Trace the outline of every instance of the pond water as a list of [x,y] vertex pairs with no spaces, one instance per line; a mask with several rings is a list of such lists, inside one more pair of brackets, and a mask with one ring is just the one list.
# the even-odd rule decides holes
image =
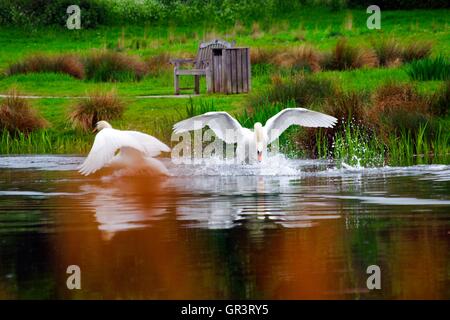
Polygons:
[[[313,160],[288,160],[281,157],[274,158],[261,165],[234,165],[216,161],[199,165],[176,165],[166,162],[174,176],[164,179],[142,176],[128,176],[106,171],[101,174],[87,177],[80,176],[75,170],[84,158],[52,156],[26,156],[22,157],[0,157],[0,298],[22,298],[195,299],[355,299],[450,298],[450,165],[432,165],[365,169],[348,167],[340,170],[332,162]],[[68,265],[78,265],[81,271],[81,290],[69,290],[66,285]],[[381,274],[381,289],[369,290],[366,284],[369,265],[379,265]]]

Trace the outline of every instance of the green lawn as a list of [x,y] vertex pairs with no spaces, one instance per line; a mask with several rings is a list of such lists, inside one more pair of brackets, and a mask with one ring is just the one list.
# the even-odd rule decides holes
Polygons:
[[[216,37],[236,41],[237,45],[253,48],[285,48],[307,43],[320,50],[330,50],[342,35],[347,37],[350,43],[361,46],[370,46],[372,40],[391,35],[403,42],[429,40],[433,42],[433,56],[440,55],[448,56],[450,51],[449,10],[382,11],[381,30],[369,30],[366,26],[367,15],[364,9],[333,12],[326,8],[306,8],[270,22],[264,21],[259,23],[260,32],[255,32],[256,26],[250,25],[221,27],[189,26],[158,27],[132,26],[99,27],[95,29],[69,30],[62,28],[42,28],[34,30],[24,30],[8,27],[0,27],[0,70],[30,54],[37,53],[86,53],[95,48],[112,48],[124,34],[126,53],[139,55],[144,58],[167,51],[171,56],[194,55],[202,39]],[[17,86],[22,94],[45,96],[83,96],[99,89],[114,89],[126,100],[127,108],[123,119],[113,123],[116,127],[142,130],[159,135],[158,122],[163,118],[167,123],[184,113],[189,100],[175,98],[141,99],[136,96],[149,95],[169,95],[173,93],[172,71],[168,70],[158,77],[147,77],[138,82],[100,83],[72,78],[68,75],[47,73],[37,74],[25,74],[0,77],[0,93],[4,94],[13,86]],[[407,66],[392,68],[362,69],[342,72],[334,71],[320,72],[314,76],[329,78],[347,90],[371,90],[388,81],[410,82],[406,70]],[[67,116],[74,98],[64,99],[38,99],[31,101],[49,122],[51,130],[63,133],[72,132]],[[235,113],[241,112],[245,105],[246,95],[228,96],[206,94],[204,80],[202,80],[202,96],[193,100],[213,101],[215,107]],[[270,81],[270,74],[266,72],[254,72],[252,82],[254,91],[262,90]],[[417,83],[420,90],[427,93],[433,93],[442,83],[438,81],[427,81]],[[132,45],[137,38],[147,46],[138,50]],[[181,87],[192,85],[192,79],[184,78]],[[348,20],[352,19],[352,28],[345,27]]]

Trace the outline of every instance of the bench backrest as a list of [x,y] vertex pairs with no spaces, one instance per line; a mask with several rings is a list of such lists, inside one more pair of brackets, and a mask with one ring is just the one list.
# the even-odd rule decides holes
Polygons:
[[230,43],[226,41],[216,39],[209,42],[203,43],[200,44],[196,59],[195,66],[196,68],[200,69],[204,69],[207,65],[211,63],[212,55],[212,49],[219,48],[230,48],[234,47],[235,42],[234,41]]

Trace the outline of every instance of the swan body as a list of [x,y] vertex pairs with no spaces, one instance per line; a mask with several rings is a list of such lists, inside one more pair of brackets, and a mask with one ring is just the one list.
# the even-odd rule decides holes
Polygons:
[[248,162],[262,161],[267,155],[267,146],[277,139],[286,129],[292,125],[300,125],[306,127],[322,127],[329,128],[334,126],[338,122],[336,118],[322,113],[302,108],[286,108],[268,120],[264,126],[258,122],[254,124],[254,130],[242,127],[239,122],[226,112],[210,112],[181,121],[174,125],[174,131],[176,134],[199,129],[208,126],[214,131],[218,138],[227,143],[237,143],[237,147],[236,152],[238,159]]
[[79,172],[83,175],[88,175],[94,173],[105,166],[122,167],[137,169],[145,169],[157,174],[168,175],[168,171],[162,162],[152,157],[158,156],[161,152],[170,152],[170,148],[159,140],[149,135],[135,131],[125,131],[114,129],[107,121],[99,121],[96,125],[97,134],[90,152],[84,162],[79,168]]

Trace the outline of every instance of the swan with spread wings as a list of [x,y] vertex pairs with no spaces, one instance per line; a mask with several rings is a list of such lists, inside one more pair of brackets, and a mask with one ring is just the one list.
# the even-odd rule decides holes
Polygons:
[[227,143],[237,143],[237,147],[236,152],[238,159],[248,162],[262,161],[267,153],[267,146],[276,140],[286,129],[292,125],[298,125],[306,127],[322,127],[329,128],[334,126],[338,122],[336,118],[322,113],[302,108],[286,108],[268,120],[264,126],[258,122],[254,124],[254,130],[242,127],[239,122],[226,112],[210,112],[184,120],[175,124],[173,129],[176,134],[182,133],[188,131],[201,129],[206,126],[213,130],[217,137]]
[[79,168],[79,172],[84,175],[88,175],[93,173],[106,166],[117,168],[126,168],[140,170],[144,170],[150,173],[160,175],[169,175],[168,171],[162,162],[154,158],[162,152],[170,152],[170,148],[159,140],[147,134],[135,131],[125,131],[114,129],[107,121],[99,121],[96,125],[97,134],[90,152],[84,162]]

